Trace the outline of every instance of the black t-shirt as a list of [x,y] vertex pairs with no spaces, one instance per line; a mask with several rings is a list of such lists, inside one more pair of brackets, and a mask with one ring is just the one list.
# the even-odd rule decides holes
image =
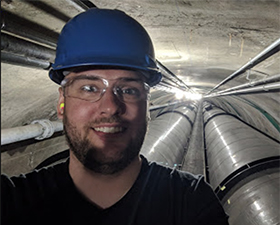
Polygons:
[[3,225],[20,224],[36,225],[49,224],[67,224],[65,225],[75,224],[79,225],[86,224],[110,225],[114,224],[119,225],[198,225],[228,225],[227,216],[211,188],[204,180],[202,176],[195,176],[189,173],[180,171],[159,165],[153,162],[149,162],[142,156],[143,162],[139,176],[134,184],[127,194],[120,200],[112,206],[106,209],[102,209],[88,201],[78,192],[73,183],[68,171],[68,162],[63,163],[26,174],[10,178],[2,174],[1,189],[1,219]]

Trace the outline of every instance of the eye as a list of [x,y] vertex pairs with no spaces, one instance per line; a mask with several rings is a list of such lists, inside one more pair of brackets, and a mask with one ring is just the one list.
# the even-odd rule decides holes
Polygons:
[[127,95],[137,97],[139,97],[141,94],[140,90],[136,89],[138,88],[134,88],[128,87],[130,88],[121,88],[121,90],[120,90],[123,95]]
[[81,90],[85,92],[90,92],[94,93],[99,91],[99,89],[95,86],[87,85],[85,85],[81,87]]

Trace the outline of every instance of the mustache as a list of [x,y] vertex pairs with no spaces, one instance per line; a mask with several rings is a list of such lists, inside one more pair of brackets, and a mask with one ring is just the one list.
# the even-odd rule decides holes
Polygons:
[[112,116],[110,117],[106,117],[98,118],[91,122],[90,125],[97,125],[103,123],[121,123],[126,122],[118,116]]

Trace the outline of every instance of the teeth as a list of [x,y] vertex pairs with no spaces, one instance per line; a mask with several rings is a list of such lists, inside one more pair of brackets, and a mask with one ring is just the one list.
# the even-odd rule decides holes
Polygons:
[[93,128],[97,131],[107,133],[115,133],[123,131],[123,128],[121,127],[100,127],[96,128]]

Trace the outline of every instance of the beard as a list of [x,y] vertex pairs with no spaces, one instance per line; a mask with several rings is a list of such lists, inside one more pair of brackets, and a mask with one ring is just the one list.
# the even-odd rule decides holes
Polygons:
[[[70,122],[65,113],[63,121],[66,139],[71,151],[73,152],[76,157],[85,167],[94,172],[102,174],[114,174],[124,169],[138,156],[146,134],[148,121],[148,116],[144,122],[137,130],[135,137],[130,139],[127,145],[123,150],[116,152],[116,157],[107,157],[103,150],[94,145],[88,138],[88,133],[91,129],[90,126],[84,127],[87,132],[83,138],[80,131],[78,131],[77,127]],[[121,119],[115,116],[106,120],[110,121],[121,121]]]

